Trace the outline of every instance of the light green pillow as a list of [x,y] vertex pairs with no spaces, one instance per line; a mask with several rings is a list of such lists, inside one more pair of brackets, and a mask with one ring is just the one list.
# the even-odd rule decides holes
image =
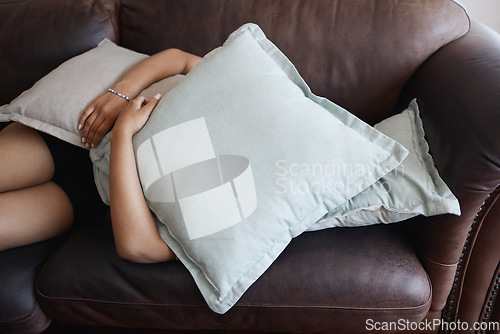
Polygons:
[[375,125],[374,127],[408,148],[409,154],[402,164],[386,175],[370,187],[330,212],[318,222],[307,229],[311,231],[334,227],[349,227],[362,226],[380,223],[391,223],[400,221],[420,215],[429,216],[443,214],[448,214],[460,215],[460,207],[457,199],[439,175],[429,151],[428,145],[425,139],[425,134],[416,98],[402,113],[393,116]]
[[[10,103],[0,107],[0,122],[16,121],[49,134],[77,146],[85,147],[81,140],[81,132],[77,127],[80,116],[91,102],[110,88],[134,65],[149,56],[116,45],[108,39],[104,39],[98,46],[65,62],[35,83],[31,88],[24,92]],[[156,83],[140,94],[150,99],[156,93],[165,93],[180,80],[176,76]]]
[[[407,149],[328,100],[314,95],[287,58],[268,40],[257,25],[247,24],[235,31],[224,44],[204,57],[178,85],[163,97],[145,126],[133,139],[139,175],[148,204],[158,220],[160,234],[190,272],[210,308],[217,313],[223,313],[230,309],[250,286],[268,268],[294,237],[298,236],[327,213],[368,187],[397,166],[407,156]],[[319,174],[281,175],[280,167],[296,165],[327,166],[333,162],[340,166],[351,166],[349,170],[335,175]],[[94,163],[106,173],[109,169],[109,144],[104,141],[90,153]]]

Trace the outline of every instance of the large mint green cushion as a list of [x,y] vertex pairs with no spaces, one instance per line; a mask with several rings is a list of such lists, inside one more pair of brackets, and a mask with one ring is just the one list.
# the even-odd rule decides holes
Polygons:
[[457,199],[439,175],[438,171],[430,154],[416,98],[404,111],[378,123],[374,127],[395,140],[407,148],[409,152],[408,156],[401,164],[370,187],[330,212],[323,218],[308,229],[310,231],[334,227],[351,227],[362,226],[380,223],[393,223],[408,219],[419,215],[430,216],[442,214],[451,214],[460,215],[460,207]]
[[[404,147],[328,100],[314,95],[287,58],[268,40],[258,26],[248,23],[233,33],[223,46],[209,53],[179,84],[163,97],[145,127],[133,137],[139,175],[148,204],[158,220],[160,234],[190,272],[211,309],[222,314],[230,309],[250,286],[268,268],[294,237],[302,233],[323,216],[368,187],[401,163],[408,153]],[[97,166],[107,172],[109,146],[104,141],[90,153]],[[298,174],[293,173],[294,166],[329,166],[333,164],[343,172]]]

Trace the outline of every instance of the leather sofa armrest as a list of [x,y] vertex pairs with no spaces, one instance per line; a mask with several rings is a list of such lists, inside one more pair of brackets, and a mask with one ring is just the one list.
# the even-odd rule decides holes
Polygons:
[[[431,278],[433,286],[433,302],[429,316],[435,318],[440,316],[451,289],[458,289],[466,266],[463,262],[470,250],[474,226],[495,202],[490,195],[498,196],[498,191],[494,192],[500,183],[500,142],[498,132],[500,128],[500,35],[478,23],[473,22],[469,34],[447,45],[439,50],[424,63],[406,86],[399,103],[401,108],[416,96],[418,102],[431,152],[441,176],[459,200],[462,213],[460,217],[448,215],[416,220],[413,227],[417,230],[416,246],[421,255],[423,263]],[[498,242],[493,237],[490,242]]]

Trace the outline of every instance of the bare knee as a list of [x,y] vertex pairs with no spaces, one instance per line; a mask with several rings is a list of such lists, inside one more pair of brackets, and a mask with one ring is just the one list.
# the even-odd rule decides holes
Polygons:
[[62,189],[53,182],[49,182],[44,184],[33,187],[0,194],[0,250],[21,246],[48,239],[61,234],[68,230],[72,224],[74,216],[72,205],[68,197]]
[[2,178],[0,178],[0,193],[39,185],[47,182],[51,180],[54,174],[54,163],[50,151],[39,133],[35,130],[18,123],[13,123],[4,128],[0,133],[0,168],[2,171]]

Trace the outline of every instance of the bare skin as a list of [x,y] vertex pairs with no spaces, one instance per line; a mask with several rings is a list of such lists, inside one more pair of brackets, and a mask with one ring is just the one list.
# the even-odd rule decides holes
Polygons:
[[132,142],[132,136],[143,127],[157,103],[160,96],[158,95],[146,104],[143,97],[135,98],[120,114],[111,135],[110,178],[110,204],[114,238],[118,255],[128,261],[146,263],[167,261],[175,259],[175,255],[160,237],[156,224],[143,195],[137,172]]
[[2,172],[0,180],[0,250],[26,245],[56,236],[64,232],[71,226],[73,219],[73,210],[70,200],[61,188],[51,181],[54,174],[54,165],[51,154],[40,135],[35,130],[14,122],[0,132],[0,164]]
[[[170,76],[178,74],[187,74],[198,62],[202,58],[176,49],[168,49],[151,56],[137,64],[126,74],[124,78],[113,87],[114,90],[132,99],[136,97],[143,90],[148,87],[153,83]],[[89,147],[93,147],[97,145],[105,134],[112,128],[121,110],[126,107],[128,102],[124,99],[114,94],[108,92],[103,94],[92,103],[83,113],[79,121],[78,128],[82,129],[82,141]]]
[[[95,146],[102,137],[100,130],[104,127],[103,133],[107,128],[106,122],[100,123],[99,119],[107,119],[108,115],[118,115],[111,134],[110,173],[110,199],[111,217],[116,249],[119,256],[132,262],[147,263],[167,261],[175,259],[175,255],[165,243],[160,236],[154,219],[143,195],[136,167],[132,143],[132,136],[144,126],[160,98],[159,94],[149,101],[140,95],[116,112],[125,99],[110,93],[105,93],[100,97],[85,111],[80,120],[79,127],[83,129],[82,135],[89,146]],[[198,62],[202,58],[174,49],[169,49],[150,57],[133,67],[113,89],[131,98],[153,83],[164,78],[177,74],[187,74]],[[104,112],[106,117],[100,118]]]
[[[145,201],[138,177],[132,145],[132,136],[143,127],[160,98],[158,95],[149,101],[136,95],[151,84],[166,77],[181,73],[186,74],[196,65],[201,58],[176,49],[168,49],[148,58],[134,66],[113,89],[133,99],[130,103],[120,97],[110,93],[105,93],[95,100],[83,113],[77,126],[82,130],[82,140],[90,147],[96,146],[105,134],[112,128],[111,142],[110,185],[111,217],[116,247],[118,255],[126,260],[145,263],[166,261],[175,259],[175,255],[160,237],[155,221]],[[24,245],[47,239],[61,234],[71,226],[74,214],[70,200],[61,188],[51,181],[54,174],[54,163],[49,150],[40,135],[34,130],[17,123],[8,126],[0,132],[0,237],[0,251],[10,248]]]

